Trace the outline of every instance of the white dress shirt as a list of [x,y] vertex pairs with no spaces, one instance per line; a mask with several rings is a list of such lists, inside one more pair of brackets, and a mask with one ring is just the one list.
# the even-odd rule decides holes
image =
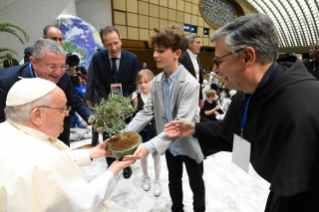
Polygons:
[[0,207],[0,211],[21,212],[19,211],[28,212],[57,211],[62,212],[81,211],[97,211],[113,191],[115,182],[114,176],[111,171],[106,171],[88,184],[80,175],[80,168],[76,165],[84,165],[90,163],[89,153],[88,150],[79,150],[71,151],[68,146],[56,139],[49,136],[44,133],[29,127],[15,123],[9,123],[8,120],[0,125]]
[[199,66],[197,59],[197,55],[192,53],[191,51],[187,49],[188,50],[186,50],[189,55],[191,59],[191,61],[193,65],[194,68],[197,81],[201,80],[200,79],[199,74],[200,69]]

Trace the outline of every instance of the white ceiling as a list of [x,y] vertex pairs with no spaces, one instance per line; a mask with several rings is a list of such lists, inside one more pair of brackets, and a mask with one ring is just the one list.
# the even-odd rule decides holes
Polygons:
[[245,0],[260,13],[264,13],[270,16],[270,17],[276,26],[279,35],[281,47],[300,47],[311,46],[319,41],[318,33],[319,19],[319,14],[318,10],[319,0]]

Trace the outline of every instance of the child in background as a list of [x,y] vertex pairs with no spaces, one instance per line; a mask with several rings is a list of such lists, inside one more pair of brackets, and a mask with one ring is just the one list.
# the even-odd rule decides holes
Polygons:
[[220,109],[219,111],[220,105],[217,104],[216,99],[217,95],[215,90],[209,89],[211,90],[206,91],[206,93],[207,99],[205,100],[203,108],[201,108],[201,122],[216,120],[216,115],[221,115],[219,114],[223,113]]
[[[153,73],[147,69],[142,69],[137,75],[136,81],[139,88],[141,92],[137,94],[137,97],[133,101],[133,105],[137,108],[137,112],[143,109],[144,104],[147,100],[150,90],[150,84],[154,77]],[[152,155],[154,162],[155,177],[154,184],[154,196],[161,196],[161,186],[159,181],[159,177],[161,169],[161,160],[159,152],[153,152]],[[157,135],[155,127],[155,119],[153,118],[146,127],[141,130],[139,134],[140,134],[144,142],[148,141]],[[146,191],[150,190],[150,179],[148,173],[148,157],[146,156],[141,160],[141,164],[143,173],[142,188]]]

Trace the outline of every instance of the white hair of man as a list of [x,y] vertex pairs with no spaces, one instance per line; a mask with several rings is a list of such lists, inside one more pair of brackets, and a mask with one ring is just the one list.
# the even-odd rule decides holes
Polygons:
[[231,52],[235,59],[240,53],[235,52],[243,49],[247,47],[252,47],[255,51],[260,63],[263,65],[271,62],[277,59],[279,44],[278,35],[275,26],[271,20],[268,15],[262,14],[248,14],[248,15],[240,17],[222,27],[215,32],[212,37],[211,42],[215,42],[220,39],[224,39],[225,41],[226,49]]
[[48,51],[55,54],[61,55],[65,55],[65,52],[62,46],[58,43],[52,40],[48,39],[40,39],[36,41],[32,48],[31,55],[37,60],[43,58],[45,52]]
[[[53,92],[51,92],[38,99],[26,104],[17,106],[6,106],[5,111],[5,115],[7,120],[10,120],[17,123],[25,125],[31,121],[31,113],[33,109],[44,105],[50,105],[53,99],[53,95],[51,93]],[[43,108],[44,110],[48,110],[47,108]]]

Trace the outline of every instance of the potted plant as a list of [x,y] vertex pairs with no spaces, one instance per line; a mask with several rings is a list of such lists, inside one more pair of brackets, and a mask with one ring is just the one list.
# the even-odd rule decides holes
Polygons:
[[94,130],[100,127],[103,127],[104,131],[109,134],[110,137],[114,136],[111,140],[109,144],[109,148],[112,152],[114,156],[121,160],[122,160],[125,155],[133,154],[137,148],[142,142],[142,138],[139,134],[132,132],[123,132],[123,131],[127,125],[126,122],[127,119],[132,117],[136,109],[131,103],[131,97],[125,97],[118,95],[112,95],[110,94],[107,100],[102,99],[102,101],[93,108],[94,114],[89,117],[89,124],[95,125]]

